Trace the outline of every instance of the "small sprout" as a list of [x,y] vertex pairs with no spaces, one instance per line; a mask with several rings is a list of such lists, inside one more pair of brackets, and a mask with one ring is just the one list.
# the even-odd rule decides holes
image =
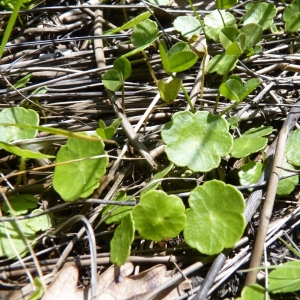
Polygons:
[[111,125],[106,127],[106,126],[103,120],[99,120],[99,128],[96,129],[96,131],[97,135],[104,139],[109,140],[113,137],[117,130],[117,129],[121,123],[122,119],[121,118],[117,118],[119,119],[114,120],[112,124]]
[[[258,181],[261,175],[263,167],[263,164],[259,162],[249,161],[246,165],[242,166],[241,170],[238,173],[239,178],[241,186],[242,185],[249,185],[256,184]],[[251,191],[252,191],[252,189],[248,189]]]
[[227,185],[221,181],[215,180],[211,180],[196,188],[190,193],[189,202],[190,208],[186,210],[187,224],[184,230],[184,235],[186,243],[200,252],[204,254],[211,255],[217,254],[225,248],[233,247],[238,240],[242,237],[246,223],[243,213],[245,208],[245,202],[242,194],[232,185]]

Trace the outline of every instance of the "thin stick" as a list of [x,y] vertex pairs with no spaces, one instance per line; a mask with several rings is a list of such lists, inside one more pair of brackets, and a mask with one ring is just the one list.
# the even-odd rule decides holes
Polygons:
[[247,275],[245,285],[249,285],[256,282],[256,278],[258,273],[258,269],[257,269],[260,265],[261,260],[268,228],[272,212],[277,189],[279,181],[280,168],[284,157],[284,153],[287,137],[288,131],[288,127],[284,127],[280,132],[278,138],[277,146],[272,169],[270,176],[269,184],[267,189],[265,202],[261,213],[260,224],[258,230],[252,255],[249,268],[255,268],[255,270],[251,270]]

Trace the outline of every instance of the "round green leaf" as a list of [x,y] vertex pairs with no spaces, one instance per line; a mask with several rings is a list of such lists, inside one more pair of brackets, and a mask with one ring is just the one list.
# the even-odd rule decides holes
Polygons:
[[[73,201],[79,198],[85,198],[92,194],[95,189],[99,186],[99,180],[106,172],[106,168],[108,164],[108,157],[101,157],[103,158],[80,160],[82,161],[73,162],[56,166],[54,171],[53,180],[53,188],[59,193],[63,200],[68,201]],[[87,158],[99,155],[106,155],[103,142],[99,139],[99,141],[94,141],[82,140],[75,138],[70,138],[65,146],[61,147],[57,154],[56,161],[58,163],[76,159]]]
[[200,23],[195,17],[191,16],[180,16],[176,18],[173,24],[175,29],[181,33],[181,35],[187,38],[191,38],[194,34],[198,34],[200,33],[201,25]]
[[179,42],[175,44],[170,48],[170,49],[167,54],[168,58],[169,58],[176,53],[183,51],[189,51],[191,50],[189,45],[185,42]]
[[[289,177],[285,179],[279,181],[279,182],[276,193],[278,195],[289,195],[295,188],[299,181],[299,176],[295,175],[296,176]],[[296,169],[292,165],[285,161],[283,161],[282,166],[283,168],[288,169],[294,170]],[[290,172],[283,170],[280,171],[280,176],[288,175],[291,174]]]
[[277,267],[277,269],[270,272],[269,277],[268,275],[269,283],[268,290],[273,293],[284,293],[295,292],[299,290],[300,290],[300,262],[298,261],[292,261],[285,263],[282,265]]
[[246,36],[246,43],[244,47],[244,49],[248,49],[254,47],[261,39],[261,38],[263,31],[262,27],[258,24],[254,23],[250,23],[248,24],[247,24],[241,28],[241,32],[245,34]]
[[14,215],[18,216],[19,215],[26,214],[30,208],[34,208],[37,206],[37,202],[39,201],[37,198],[30,194],[21,194],[23,195],[11,196],[8,199],[13,211],[12,212],[8,206],[7,206],[6,202],[3,202],[2,206],[2,210],[10,215]]
[[194,52],[190,51],[181,51],[183,52],[178,52],[172,55],[169,60],[169,65],[170,63],[169,69],[170,67],[169,72],[181,72],[186,70],[190,68],[196,63],[198,59],[198,55]]
[[129,214],[125,215],[121,223],[116,230],[114,234],[114,236],[110,243],[111,248],[110,255],[110,261],[115,264],[119,266],[124,265],[130,253],[131,245],[134,239],[134,224],[132,218],[132,213],[127,213]]
[[174,238],[184,229],[186,222],[186,217],[184,213],[185,208],[183,202],[179,197],[172,195],[168,195],[162,191],[152,190],[142,195],[139,204],[133,208],[132,214],[135,226],[141,236],[148,240],[159,241],[165,238]]
[[119,57],[115,59],[113,65],[116,70],[122,73],[123,77],[124,81],[125,80],[131,76],[132,70],[131,64],[129,60],[127,58],[123,57]]
[[213,57],[209,62],[207,68],[207,73],[211,73],[216,72],[220,75],[224,75],[228,73],[230,71],[234,69],[238,60],[238,56],[234,55],[229,55],[224,52],[221,54],[219,54]]
[[131,38],[132,44],[136,46],[137,47],[141,47],[148,44],[153,42],[158,36],[159,31],[157,27],[157,23],[151,20],[148,19],[138,24],[134,27],[133,32]]
[[243,196],[233,185],[227,185],[221,181],[215,180],[207,181],[203,186],[196,187],[190,194],[189,201],[190,208],[186,210],[187,224],[184,230],[184,235],[186,243],[202,253],[209,255],[213,255],[219,253],[225,248],[233,247],[243,234],[246,223],[243,213],[245,208],[245,204]]
[[[238,172],[238,175],[240,180],[240,184],[243,185],[251,185],[257,183],[261,175],[263,167],[263,163],[251,161],[245,165],[240,169],[242,170]],[[248,189],[251,190],[253,189]]]
[[239,158],[245,157],[253,153],[257,152],[265,147],[266,147],[268,140],[267,138],[259,137],[255,138],[241,137],[242,138],[238,138],[233,141],[233,147],[231,151],[231,153],[232,157]]
[[[35,125],[39,125],[39,116],[34,110],[28,109],[28,110],[22,107],[14,107],[10,108],[3,109],[0,113],[0,124],[18,124]],[[30,139],[35,137],[37,133],[37,129],[29,129],[19,128],[15,126],[0,126],[0,130],[1,134],[0,137],[0,141],[6,142],[8,143],[15,140]]]
[[236,27],[232,26],[227,26],[222,29],[219,34],[219,38],[221,43],[225,50],[226,49],[237,39],[237,38],[240,33],[240,32]]
[[[44,231],[50,228],[51,228],[51,220],[49,216],[50,215],[44,214],[46,215],[43,215],[26,220],[26,224],[32,231],[36,232],[40,231]],[[39,213],[44,211],[41,209],[36,209],[31,212],[31,216],[32,215]]]
[[166,145],[165,151],[170,161],[179,166],[185,167],[186,166],[194,172],[207,172],[218,167],[222,156],[226,155],[230,152],[232,145],[232,137],[229,133],[228,123],[222,117],[202,111],[195,114],[187,111],[175,113],[172,117],[172,121],[166,124],[161,132],[162,138]]
[[241,99],[242,88],[243,88],[241,79],[235,76],[233,77],[228,79],[221,85],[219,89],[221,94],[225,97],[231,100],[238,101],[242,100]]
[[288,161],[292,163],[292,164],[296,166],[300,166],[300,129],[296,129],[296,130],[291,132],[288,138],[286,146],[286,153]]
[[215,42],[219,42],[219,34],[222,29],[227,26],[233,26],[236,24],[236,20],[234,16],[230,13],[223,10],[214,10],[209,14],[204,17],[205,31],[207,37],[215,41]]
[[228,9],[234,6],[238,3],[238,0],[216,0],[216,7],[219,9]]
[[114,69],[113,69],[105,72],[102,77],[102,81],[105,87],[110,90],[112,91],[116,91],[120,89],[124,82],[122,73]]

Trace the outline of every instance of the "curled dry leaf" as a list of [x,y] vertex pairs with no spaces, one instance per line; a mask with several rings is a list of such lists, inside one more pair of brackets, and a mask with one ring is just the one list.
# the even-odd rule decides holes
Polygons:
[[[153,290],[160,286],[164,282],[170,279],[171,277],[167,275],[167,268],[163,265],[157,265],[137,275],[129,276],[133,271],[133,264],[129,262],[117,269],[114,265],[109,268],[98,278],[97,287],[97,296],[95,300],[119,300],[132,299],[134,298],[141,299]],[[81,290],[77,289],[78,274],[78,270],[75,264],[69,264],[58,273],[54,281],[49,287],[41,300],[58,300],[62,299],[67,300],[80,300],[85,299],[90,293],[90,289]],[[169,289],[158,295],[158,299],[169,300],[177,298],[183,294],[183,290],[179,284],[179,287]],[[115,273],[119,271],[119,276]]]

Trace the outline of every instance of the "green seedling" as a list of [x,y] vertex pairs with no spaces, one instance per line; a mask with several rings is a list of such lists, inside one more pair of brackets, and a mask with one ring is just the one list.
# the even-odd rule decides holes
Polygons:
[[2,205],[2,211],[6,213],[7,215],[11,216],[15,215],[16,216],[22,215],[27,213],[29,209],[37,207],[38,201],[39,201],[37,198],[30,194],[25,194],[21,195],[15,196],[10,196],[8,199],[10,206],[12,210],[8,207],[7,203],[5,201]]
[[15,89],[19,89],[25,87],[26,87],[26,85],[30,80],[30,79],[33,75],[34,74],[30,73],[28,74],[17,81],[13,86],[13,87],[10,87],[11,91],[13,88]]
[[216,8],[219,9],[229,9],[234,6],[238,3],[238,0],[216,0]]
[[208,113],[203,111],[193,114],[189,111],[175,113],[172,117],[172,121],[166,124],[165,125],[161,133],[162,138],[166,145],[165,151],[170,161],[176,165],[182,167],[186,167],[195,172],[208,172],[218,167],[222,156],[227,155],[231,150],[233,142],[232,137],[228,131],[229,130],[229,126],[226,120],[219,116]]
[[258,152],[259,151],[266,147],[268,141],[269,140],[263,136],[270,134],[273,130],[274,129],[270,126],[266,127],[254,128],[247,131],[239,138],[235,139],[233,142],[233,147],[231,151],[232,158],[233,157],[238,158],[242,158],[248,156],[252,153]]
[[106,126],[104,122],[105,121],[99,120],[99,128],[96,129],[96,131],[97,135],[101,137],[102,139],[106,139],[111,140],[115,133],[116,133],[117,129],[121,123],[122,119],[121,118],[117,118],[119,119],[114,120],[112,124],[110,126]]
[[202,186],[197,187],[191,192],[188,200],[190,208],[186,210],[187,224],[184,230],[184,237],[187,244],[204,254],[211,255],[217,254],[225,248],[232,248],[238,240],[242,237],[246,223],[243,213],[245,208],[245,202],[243,196],[234,186],[225,184],[221,181],[216,180],[212,180],[207,182]]
[[134,239],[134,231],[135,233],[134,222],[132,217],[132,213],[129,213],[124,216],[120,225],[118,226],[110,243],[110,249],[111,247],[110,256],[110,261],[118,266],[124,265],[126,261],[128,256],[130,255],[131,245]]
[[220,94],[227,98],[231,100],[236,101],[234,104],[222,112],[222,116],[224,114],[235,107],[240,103],[253,91],[259,86],[261,82],[258,78],[255,78],[249,79],[244,85],[240,77],[233,75],[228,77],[226,81],[222,84],[221,85],[219,89]]
[[283,14],[283,16],[282,18],[285,23],[285,30],[288,32],[295,32],[299,30],[300,28],[300,0],[293,0],[292,3],[287,6]]
[[160,41],[159,46],[160,55],[162,60],[162,64],[164,69],[167,74],[173,77],[173,80],[167,83],[162,80],[158,81],[158,86],[161,98],[167,102],[172,102],[176,97],[180,88],[181,87],[192,110],[194,113],[194,108],[188,95],[183,85],[182,84],[182,80],[176,78],[173,73],[181,72],[186,70],[190,68],[197,62],[198,58],[197,54],[191,50],[189,45],[184,42],[179,42],[172,46],[168,52],[166,44],[164,41]]
[[[297,175],[295,175],[282,180],[279,182],[276,193],[278,195],[289,195],[295,188],[299,181],[299,176]],[[283,160],[282,167],[283,168],[290,170],[295,170],[294,166]],[[289,175],[292,173],[290,172],[285,170],[281,170],[280,172],[280,176]]]
[[[79,198],[85,198],[91,195],[95,189],[100,185],[99,180],[106,172],[106,168],[109,161],[106,153],[104,149],[104,142],[99,138],[95,141],[81,140],[74,138],[70,138],[65,146],[62,146],[58,152],[56,158],[56,163],[60,163],[74,160],[83,159],[85,160],[76,161],[65,164],[57,165],[55,168],[53,176],[53,187],[60,195],[63,200],[69,202],[77,200]],[[87,159],[94,156],[103,156],[95,159]]]

